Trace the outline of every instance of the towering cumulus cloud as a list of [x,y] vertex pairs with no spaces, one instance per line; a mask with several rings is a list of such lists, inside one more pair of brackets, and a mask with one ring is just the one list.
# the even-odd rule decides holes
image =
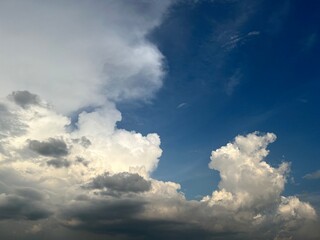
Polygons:
[[151,177],[161,156],[160,137],[155,133],[144,135],[136,132],[118,128],[116,124],[121,120],[121,114],[116,107],[116,102],[131,100],[149,100],[161,86],[164,72],[162,66],[163,57],[156,47],[146,39],[147,34],[158,25],[170,2],[166,1],[66,1],[13,1],[0,2],[0,92],[3,96],[0,100],[0,239],[75,239],[288,239],[316,239],[319,234],[314,226],[318,224],[316,212],[310,204],[301,201],[295,196],[282,196],[290,166],[287,162],[277,167],[270,166],[264,159],[268,154],[267,146],[277,138],[273,133],[261,134],[256,132],[243,136],[237,136],[234,141],[212,152],[210,168],[219,172],[221,179],[218,189],[200,201],[186,200],[178,183],[159,181]]

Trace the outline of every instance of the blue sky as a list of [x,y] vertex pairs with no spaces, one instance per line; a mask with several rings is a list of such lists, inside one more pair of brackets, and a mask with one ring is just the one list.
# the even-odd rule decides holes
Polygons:
[[120,126],[142,132],[157,132],[161,137],[164,153],[154,176],[164,180],[172,180],[180,182],[189,198],[194,198],[198,195],[208,194],[218,181],[218,175],[207,169],[208,157],[211,151],[229,141],[238,134],[245,134],[253,131],[272,132],[278,136],[278,140],[270,146],[271,153],[268,158],[271,164],[277,165],[283,161],[289,161],[293,164],[290,176],[294,178],[294,183],[289,183],[286,189],[288,193],[314,192],[319,190],[317,182],[303,179],[304,175],[320,168],[319,157],[319,93],[320,77],[319,58],[319,3],[315,1],[218,1],[214,4],[209,1],[201,1],[197,4],[182,2],[175,4],[166,15],[163,23],[148,36],[159,48],[166,58],[166,75],[163,88],[159,92],[152,103],[148,105],[118,105],[124,115]]
[[320,188],[319,94],[320,84],[320,28],[319,1],[277,0],[133,0],[68,0],[45,1],[1,0],[0,8],[0,237],[6,240],[46,240],[67,239],[74,240],[203,239],[319,240]]

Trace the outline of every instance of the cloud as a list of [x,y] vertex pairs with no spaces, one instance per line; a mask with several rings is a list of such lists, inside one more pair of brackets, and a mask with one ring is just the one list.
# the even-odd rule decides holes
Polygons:
[[266,148],[268,144],[274,142],[276,138],[275,134],[268,133],[259,137],[257,131],[246,136],[237,136],[234,142],[212,152],[211,159],[209,167],[220,172],[221,180],[219,184],[219,190],[214,192],[210,201],[211,204],[227,205],[232,208],[236,209],[245,207],[250,208],[254,207],[258,209],[268,203],[271,203],[278,200],[286,182],[286,174],[289,170],[289,163],[283,163],[277,168],[273,168],[262,159],[267,156],[269,152]]
[[49,217],[51,214],[49,211],[44,208],[41,207],[36,203],[27,198],[15,195],[7,194],[2,193],[1,195],[0,193],[0,209],[1,213],[0,215],[0,219],[18,219],[37,220]]
[[43,232],[50,239],[171,239],[272,239],[284,236],[307,239],[312,235],[305,230],[318,223],[312,206],[294,196],[282,196],[290,164],[284,163],[278,167],[272,167],[264,160],[268,153],[267,146],[277,138],[273,133],[261,134],[256,132],[243,136],[237,136],[234,141],[212,152],[210,168],[219,172],[221,179],[218,189],[200,201],[186,199],[178,183],[160,181],[152,177],[162,153],[160,137],[155,133],[143,134],[118,128],[117,124],[121,119],[121,114],[115,105],[120,101],[135,100],[149,100],[161,86],[164,72],[162,65],[163,57],[157,48],[147,38],[148,33],[157,26],[171,1],[141,1],[133,3],[126,1],[63,1],[1,1],[0,6],[0,67],[1,95],[14,92],[0,101],[0,235],[15,240],[18,232],[23,239],[43,239]]
[[113,174],[115,175],[110,176],[110,174],[106,173],[95,178],[93,180],[91,183],[89,183],[88,187],[94,189],[106,189],[107,191],[126,192],[144,192],[150,190],[151,185],[150,181],[145,180],[144,178],[139,175],[135,173],[134,174],[130,173],[122,172],[124,173]]
[[1,189],[0,198],[0,220],[6,220],[10,219],[21,220],[25,219],[34,221],[36,220],[48,218],[52,213],[42,202],[46,196],[44,194],[33,188],[27,187],[10,187],[10,188],[3,183],[0,182],[0,191]]
[[[0,104],[8,114],[0,116],[0,120],[5,118],[8,124],[15,122],[9,131],[1,128],[0,151],[0,162],[4,170],[0,171],[1,212],[2,224],[6,224],[10,221],[23,221],[23,231],[33,234],[41,234],[42,229],[52,229],[51,223],[59,227],[64,231],[83,231],[94,235],[115,239],[151,238],[156,239],[174,238],[179,239],[217,238],[228,239],[245,239],[251,236],[259,236],[263,239],[272,239],[278,236],[309,237],[303,233],[317,222],[316,212],[312,206],[294,196],[282,196],[290,164],[284,162],[278,167],[272,167],[264,160],[269,152],[266,147],[277,139],[273,133],[260,134],[256,132],[243,136],[237,136],[234,141],[212,152],[209,168],[219,171],[221,179],[218,189],[200,201],[186,199],[178,183],[160,181],[151,177],[152,172],[156,169],[161,153],[159,136],[155,134],[142,135],[138,133],[116,128],[116,123],[120,118],[119,113],[112,103],[93,112],[81,112],[73,129],[67,128],[71,120],[57,112],[38,97],[43,104],[36,104],[23,108],[11,98],[4,98]],[[34,221],[42,227],[34,231]],[[2,230],[7,237],[9,232]],[[77,234],[70,238],[76,239]],[[311,231],[317,237],[317,232]]]
[[285,198],[287,197],[282,197],[281,199],[281,203],[278,208],[278,212],[279,212],[281,217],[284,218],[291,219],[289,218],[294,217],[296,219],[305,219],[303,218],[310,219],[315,219],[316,215],[315,211],[309,204],[302,202],[296,197],[291,197]]
[[29,148],[35,152],[36,152],[41,155],[46,156],[58,157],[65,156],[68,154],[68,151],[66,143],[63,140],[59,139],[50,138],[46,141],[30,140],[29,143]]
[[[284,197],[280,195],[283,191],[290,165],[287,163],[283,163],[277,168],[270,166],[264,159],[268,154],[267,146],[276,140],[276,136],[272,133],[262,134],[256,132],[243,136],[237,136],[234,141],[212,152],[211,159],[209,167],[219,171],[221,179],[218,186],[219,190],[214,191],[211,196],[204,197],[201,201],[214,208],[221,208],[227,214],[236,214],[233,216],[241,222],[244,221],[251,222],[250,227],[255,226],[257,230],[261,231],[259,236],[265,236],[262,238],[272,238],[267,233],[266,229],[273,229],[276,236],[285,230],[287,236],[297,238],[301,224],[307,224],[316,220],[316,213],[313,207],[309,204],[301,201],[295,197]],[[290,224],[290,230],[287,229]],[[299,222],[301,219],[304,223]],[[241,226],[239,222],[237,226]],[[279,226],[273,226],[274,224]]]
[[120,101],[133,99],[148,100],[162,85],[162,80],[164,73],[162,65],[163,56],[155,46],[145,36],[155,27],[160,24],[161,18],[171,1],[140,1],[136,3],[125,1],[106,1],[95,0],[91,2],[73,0],[66,3],[60,0],[50,3],[46,1],[31,0],[27,2],[23,1],[0,1],[0,53],[0,80],[1,86],[0,95],[4,95],[17,90],[27,90],[17,95],[13,93],[14,99],[25,106],[36,101],[27,91],[39,94],[61,111],[71,113],[82,107],[103,105],[106,100]]
[[8,97],[13,99],[15,103],[24,108],[30,105],[35,105],[40,103],[39,97],[38,96],[27,91],[16,91],[9,95]]
[[227,38],[227,40],[226,42],[222,44],[222,48],[223,48],[228,51],[230,51],[236,48],[245,44],[249,41],[252,40],[253,37],[256,37],[260,35],[260,32],[258,31],[252,31],[245,34],[232,33],[223,33],[227,36],[222,37],[224,38],[222,39]]
[[303,178],[311,180],[320,179],[320,170],[317,170],[317,171],[310,173],[306,174]]
[[252,31],[247,34],[249,36],[260,35],[260,31]]
[[176,108],[178,109],[187,107],[189,105],[187,103],[183,102],[184,103],[180,103]]
[[70,162],[64,159],[54,159],[47,161],[47,165],[50,166],[52,166],[56,168],[68,167],[70,166]]

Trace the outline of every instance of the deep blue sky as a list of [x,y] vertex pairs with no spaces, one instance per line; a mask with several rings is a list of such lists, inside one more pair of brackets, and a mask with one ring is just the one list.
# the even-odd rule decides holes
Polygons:
[[200,195],[211,194],[212,188],[219,180],[218,173],[209,169],[207,165],[212,151],[226,144],[239,134],[245,134],[255,131],[276,133],[278,140],[269,146],[268,162],[275,166],[284,161],[292,162],[292,171],[286,189],[287,194],[313,193],[319,191],[319,180],[302,179],[304,175],[320,169],[320,120],[319,96],[320,84],[320,13],[320,1],[298,1],[253,1],[221,1],[180,1],[171,8],[162,24],[149,36],[150,40],[158,46],[165,58],[167,75],[163,87],[152,102],[148,104],[118,104],[123,116],[123,121],[118,124],[122,127],[144,133],[157,132],[161,138],[163,153],[159,166],[153,176],[158,179],[179,182],[188,198],[196,198]]

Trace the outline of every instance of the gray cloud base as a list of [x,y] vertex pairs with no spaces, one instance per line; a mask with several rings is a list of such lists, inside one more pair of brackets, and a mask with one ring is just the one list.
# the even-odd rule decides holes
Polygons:
[[30,140],[29,143],[29,148],[35,152],[41,155],[46,156],[56,157],[60,157],[68,155],[68,151],[66,143],[63,141],[64,140],[51,138],[46,141]]

